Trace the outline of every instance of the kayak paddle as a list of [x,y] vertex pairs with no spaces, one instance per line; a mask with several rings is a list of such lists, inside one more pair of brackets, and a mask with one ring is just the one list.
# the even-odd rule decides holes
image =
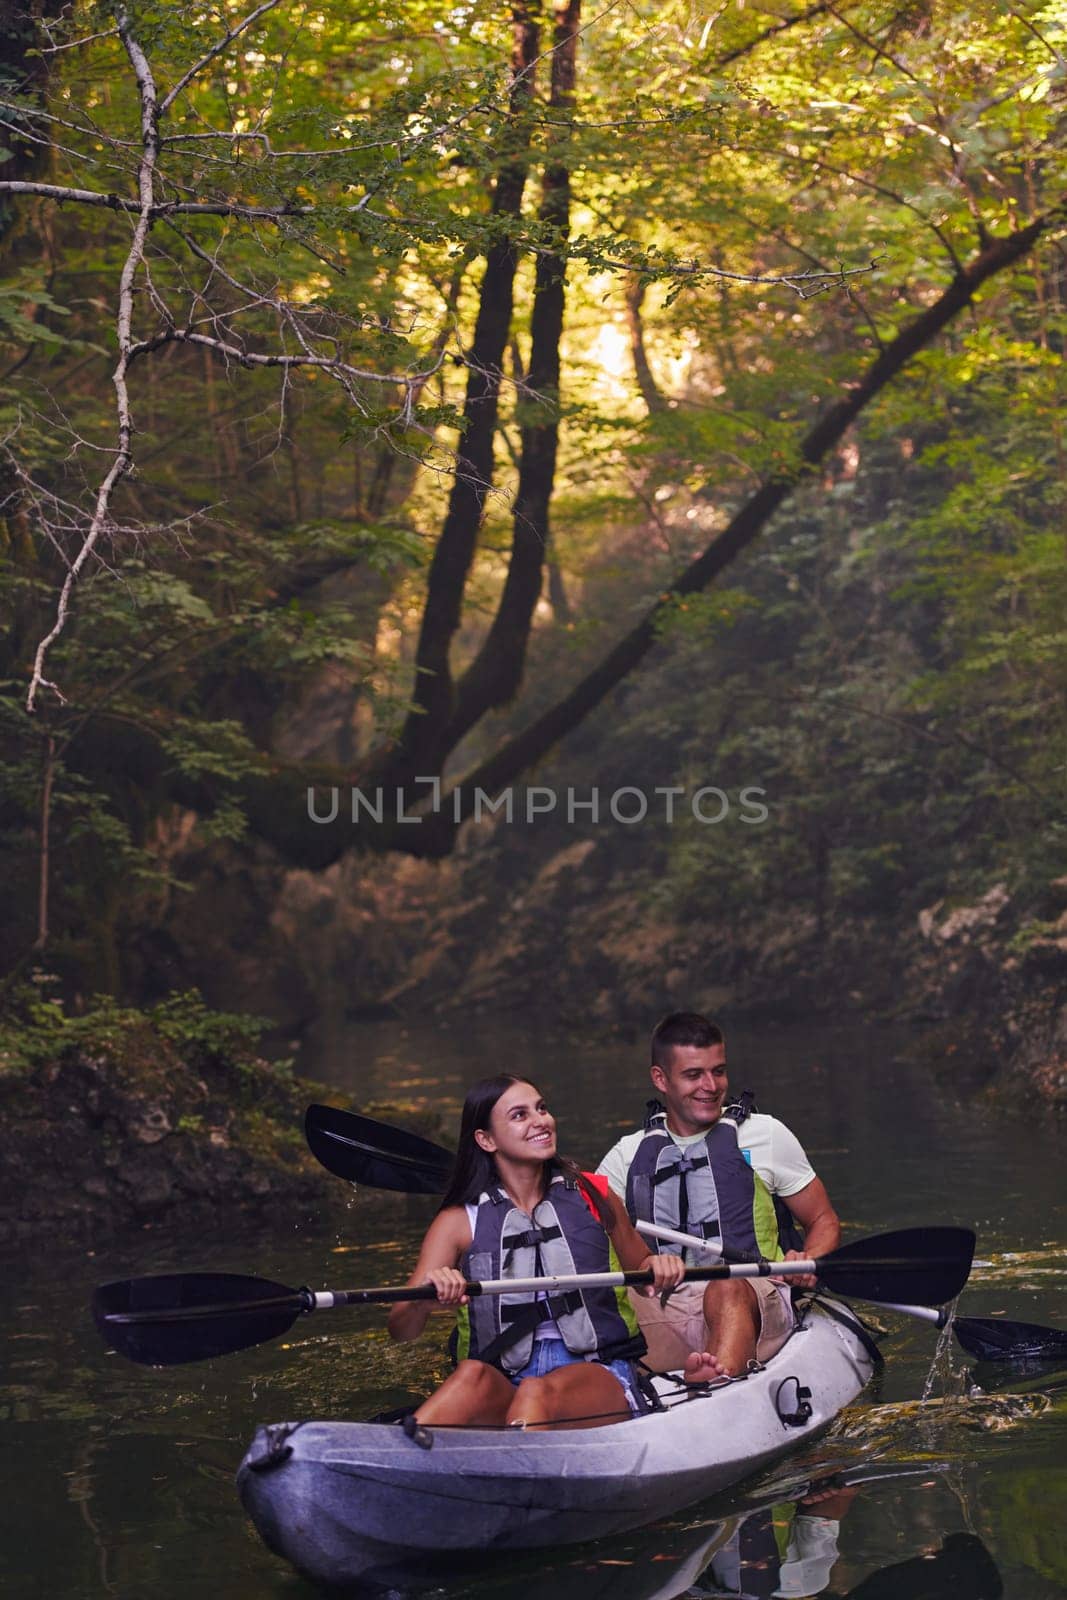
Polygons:
[[[888,1300],[876,1301],[887,1309],[928,1322],[940,1329],[950,1323],[955,1337],[965,1351],[979,1361],[1067,1360],[1067,1332],[1028,1323],[950,1316],[945,1308],[937,1309],[924,1305],[902,1304]],[[635,1225],[638,1232],[687,1248],[700,1249],[711,1256],[721,1253],[715,1244],[670,1228],[639,1221]],[[854,1298],[867,1298],[857,1293]]]
[[[319,1162],[338,1177],[366,1185],[416,1193],[444,1193],[455,1160],[452,1153],[428,1140],[358,1114],[313,1104],[306,1113],[305,1128],[309,1146]],[[957,1316],[951,1320],[953,1334],[962,1348],[976,1360],[994,1362],[1067,1360],[1067,1330],[1008,1320]],[[914,1306],[883,1299],[875,1302],[944,1326],[946,1319],[926,1306]],[[405,1176],[417,1166],[423,1186],[416,1189]],[[374,1174],[389,1176],[389,1182],[379,1181]],[[873,1298],[856,1292],[854,1298]],[[838,1293],[848,1292],[835,1284]]]
[[[94,1295],[93,1315],[102,1337],[113,1348],[133,1361],[151,1365],[181,1364],[241,1350],[283,1335],[301,1315],[335,1307],[436,1299],[434,1286],[394,1286],[338,1291],[292,1288],[267,1279],[216,1273],[190,1273],[122,1280],[101,1286]],[[904,1296],[939,1304],[957,1295],[968,1277],[976,1236],[969,1230],[948,1227],[892,1232],[860,1240],[820,1258],[779,1263],[718,1264],[690,1269],[689,1280],[815,1273],[835,1291],[877,1301]],[[652,1272],[644,1270],[467,1282],[468,1296],[602,1287],[651,1285]]]
[[[720,1243],[715,1240],[708,1240],[665,1226],[637,1220],[634,1224],[636,1231],[647,1237],[675,1245],[680,1249],[694,1250],[709,1257],[722,1258],[724,1254]],[[888,1309],[920,1319],[941,1329],[951,1320],[947,1308],[935,1308],[917,1305],[908,1305],[891,1302],[878,1302]],[[729,1260],[736,1259],[728,1251],[724,1258]]]
[[443,1194],[454,1164],[454,1156],[443,1148],[411,1132],[328,1106],[316,1104],[309,1107],[305,1117],[305,1133],[308,1145],[319,1163],[338,1177],[370,1187],[414,1194]]

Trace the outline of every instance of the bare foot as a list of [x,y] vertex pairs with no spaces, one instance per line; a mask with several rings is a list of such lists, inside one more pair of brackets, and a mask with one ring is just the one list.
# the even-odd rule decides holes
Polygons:
[[686,1360],[683,1375],[685,1382],[693,1384],[713,1382],[731,1376],[727,1369],[713,1353],[706,1351],[699,1351],[691,1354]]

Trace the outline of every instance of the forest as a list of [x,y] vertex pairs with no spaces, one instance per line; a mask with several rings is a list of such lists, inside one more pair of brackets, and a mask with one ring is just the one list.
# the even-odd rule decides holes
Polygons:
[[[371,1600],[658,1600],[702,1595],[1064,1600],[1067,972],[1067,0],[0,0],[0,1417],[18,1475],[0,1501],[0,1589],[12,1599],[293,1600],[321,1582]],[[673,1353],[646,1341],[624,1286],[677,1329]]]
[[[1064,802],[1067,785],[1064,338],[1067,327],[1067,4],[1060,0],[623,3],[188,3],[74,4],[8,8],[0,77],[0,594],[0,855],[7,902],[0,939],[5,1005],[83,1011],[95,995],[134,1007],[198,985],[211,1002],[299,1028],[341,986],[351,1007],[524,1004],[640,1014],[710,967],[757,1010],[793,986],[798,1004],[896,1006],[913,985],[936,1017],[986,996],[1041,999],[1041,1069],[1062,1098],[1067,1031],[1057,1020],[1067,965]],[[759,797],[759,826],[738,815],[743,793]],[[461,978],[496,960],[480,987]]]

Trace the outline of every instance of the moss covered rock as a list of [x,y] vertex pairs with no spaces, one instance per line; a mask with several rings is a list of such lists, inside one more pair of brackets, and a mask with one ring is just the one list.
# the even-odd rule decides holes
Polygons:
[[185,994],[142,1014],[103,1001],[83,1016],[69,1017],[53,1002],[32,1000],[0,1026],[0,1121],[5,1129],[5,1154],[0,1169],[0,1239],[14,1245],[58,1232],[71,1244],[94,1242],[104,1235],[174,1221],[237,1219],[276,1203],[306,1220],[330,1221],[345,1203],[347,1187],[318,1166],[303,1143],[303,1114],[310,1099],[330,1098],[321,1086],[295,1078],[288,1064],[268,1061],[255,1050],[262,1025],[254,1019],[211,1013],[195,994]]

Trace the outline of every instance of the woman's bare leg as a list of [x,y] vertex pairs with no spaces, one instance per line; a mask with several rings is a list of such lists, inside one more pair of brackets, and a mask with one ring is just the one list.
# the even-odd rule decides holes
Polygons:
[[434,1393],[415,1412],[416,1421],[427,1424],[464,1423],[472,1425],[500,1425],[506,1420],[508,1409],[515,1397],[516,1389],[501,1372],[481,1361],[464,1359]]
[[568,1428],[588,1428],[628,1419],[632,1414],[620,1381],[600,1363],[577,1362],[555,1369],[543,1377],[524,1380],[512,1393],[513,1399],[507,1414],[508,1423],[523,1423],[530,1429],[552,1424]]

